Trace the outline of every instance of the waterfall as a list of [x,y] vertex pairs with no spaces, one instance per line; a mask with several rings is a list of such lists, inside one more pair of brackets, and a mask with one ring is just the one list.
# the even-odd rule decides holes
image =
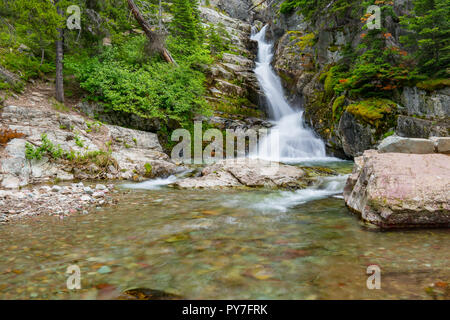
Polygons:
[[326,157],[325,145],[322,140],[317,137],[312,130],[305,126],[303,116],[303,110],[296,110],[292,108],[286,100],[280,78],[276,74],[271,66],[273,55],[273,45],[265,40],[267,25],[258,33],[252,35],[252,39],[258,42],[259,46],[258,51],[258,58],[254,72],[267,99],[270,119],[274,121],[275,125],[267,136],[259,142],[259,146],[258,150],[253,152],[252,157],[275,161],[292,162],[298,162],[306,160],[324,160]]

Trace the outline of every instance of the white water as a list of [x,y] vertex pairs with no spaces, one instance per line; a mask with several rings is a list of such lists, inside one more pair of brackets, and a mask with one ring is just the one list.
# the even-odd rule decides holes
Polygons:
[[271,214],[284,213],[297,206],[308,202],[327,198],[332,196],[337,197],[341,195],[347,179],[349,175],[340,175],[342,176],[328,177],[323,178],[317,186],[310,188],[294,191],[279,191],[268,194],[242,193],[233,197],[227,196],[226,200],[224,200],[224,205],[231,207],[243,207],[256,210],[264,213]]
[[177,181],[177,177],[173,175],[169,177],[164,179],[160,178],[146,181],[140,183],[136,183],[122,184],[121,187],[129,189],[133,189],[152,190],[157,190],[162,188],[163,187],[173,183]]
[[258,54],[258,59],[255,70],[260,85],[267,99],[269,110],[269,114],[275,124],[266,138],[259,142],[259,149],[254,151],[251,157],[275,161],[290,162],[299,162],[307,160],[318,160],[323,161],[331,160],[335,161],[336,159],[326,157],[325,145],[322,140],[317,137],[314,132],[304,125],[303,114],[303,110],[294,110],[286,100],[280,78],[276,75],[271,66],[273,55],[273,45],[265,40],[267,25],[260,32],[252,36],[252,39],[257,41],[259,45]]

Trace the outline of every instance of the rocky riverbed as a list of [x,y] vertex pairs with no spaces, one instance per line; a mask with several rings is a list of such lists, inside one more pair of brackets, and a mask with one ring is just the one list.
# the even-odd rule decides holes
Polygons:
[[47,185],[38,186],[21,190],[0,190],[0,223],[3,223],[26,217],[41,215],[57,216],[63,219],[68,216],[75,214],[88,214],[90,210],[101,207],[113,205],[115,202],[112,196],[114,185],[110,185],[106,186],[102,184],[88,185],[81,182],[63,186],[55,185],[51,186]]

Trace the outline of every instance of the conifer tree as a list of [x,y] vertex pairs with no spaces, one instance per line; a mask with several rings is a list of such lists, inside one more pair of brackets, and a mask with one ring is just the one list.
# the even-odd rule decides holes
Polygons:
[[450,64],[450,2],[447,0],[415,0],[414,5],[414,10],[410,15],[401,18],[402,24],[411,32],[400,39],[413,50],[418,62],[419,71],[431,76],[444,77],[449,77],[449,72],[448,67]]
[[200,21],[200,14],[198,8],[198,0],[173,0],[173,4],[172,8],[173,18],[171,25],[172,31],[175,35],[179,36],[189,41],[199,41],[202,36],[202,32]]

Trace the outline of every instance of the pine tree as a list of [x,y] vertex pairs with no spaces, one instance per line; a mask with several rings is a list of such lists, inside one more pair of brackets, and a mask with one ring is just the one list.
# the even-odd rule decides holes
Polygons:
[[410,16],[402,17],[402,24],[411,32],[400,39],[413,50],[418,62],[419,71],[434,77],[448,77],[450,73],[448,69],[450,62],[450,2],[447,0],[416,0],[414,3],[414,10]]
[[173,15],[173,19],[171,24],[172,32],[176,35],[181,37],[189,41],[198,41],[202,38],[200,19],[200,14],[198,8],[198,0],[173,0],[172,11]]

